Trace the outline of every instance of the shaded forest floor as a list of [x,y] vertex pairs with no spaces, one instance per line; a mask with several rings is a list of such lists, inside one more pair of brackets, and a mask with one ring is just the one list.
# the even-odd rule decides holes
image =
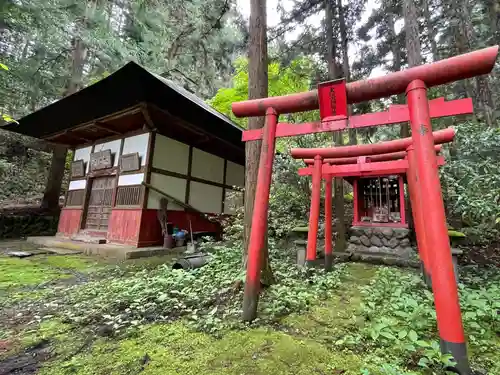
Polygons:
[[[161,289],[167,291],[171,279],[187,277],[180,273],[166,270],[172,259],[163,257],[117,263],[110,261],[74,255],[50,255],[41,253],[26,259],[9,258],[3,253],[7,249],[27,247],[18,243],[4,244],[0,251],[0,374],[42,374],[51,375],[82,374],[320,374],[390,374],[431,373],[427,366],[439,374],[436,343],[431,300],[414,271],[358,264],[340,265],[335,271],[336,288],[327,283],[327,294],[308,294],[306,307],[293,305],[308,293],[307,285],[285,297],[292,285],[284,281],[264,293],[261,306],[263,316],[269,317],[250,326],[231,324],[217,325],[217,308],[230,311],[232,305],[226,301],[234,298],[234,306],[240,306],[242,293],[231,291],[229,287],[207,306],[205,315],[197,308],[193,314],[184,316],[173,307],[153,317],[147,315],[160,309],[146,310],[152,295],[159,300],[167,299],[154,289],[159,276],[164,283]],[[462,302],[474,367],[500,375],[500,367],[496,359],[500,351],[499,298],[500,271],[494,269],[472,269],[463,271]],[[134,298],[140,299],[149,284],[152,290],[147,302],[137,301],[146,315],[117,314],[134,308]],[[181,305],[179,311],[190,310],[187,296],[174,302]],[[317,285],[325,282],[324,276],[320,275],[308,282]],[[133,288],[143,279],[149,280],[138,290]],[[180,294],[180,290],[169,289],[169,295]],[[227,314],[226,319],[235,321],[236,315]],[[279,307],[273,304],[271,299],[279,299]]]

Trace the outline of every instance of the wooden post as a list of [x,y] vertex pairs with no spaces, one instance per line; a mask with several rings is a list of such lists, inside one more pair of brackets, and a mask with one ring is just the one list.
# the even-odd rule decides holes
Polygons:
[[267,226],[269,202],[269,198],[275,149],[275,138],[278,115],[271,107],[267,112],[259,164],[255,198],[248,250],[248,254],[246,278],[243,305],[243,321],[253,321],[257,316],[257,309],[260,291],[261,271],[264,247],[267,236]]
[[400,201],[400,212],[401,224],[406,224],[406,213],[405,196],[404,185],[403,176],[400,175],[398,179],[400,195],[399,197]]
[[422,206],[425,210],[424,228],[427,242],[433,246],[430,253],[433,293],[442,353],[451,353],[456,363],[456,370],[461,375],[470,375],[472,372],[469,365],[457,289],[447,228],[436,155],[435,155],[426,84],[420,80],[414,80],[408,86],[406,92],[410,116],[413,143],[417,160],[417,167],[418,183],[421,190]]
[[326,272],[331,271],[333,262],[332,245],[333,240],[332,231],[332,219],[333,221],[332,212],[332,180],[333,180],[331,175],[326,175],[325,190],[325,245],[324,243],[325,251],[325,268]]
[[306,266],[312,266],[316,260],[317,244],[317,235],[319,223],[320,200],[321,196],[322,168],[322,159],[319,155],[314,158],[314,169],[312,179],[312,185],[311,200],[309,222],[309,227],[307,245],[307,251]]
[[359,223],[360,219],[359,210],[360,212],[359,197],[359,184],[358,179],[354,179],[353,184],[353,211],[353,222],[355,223]]

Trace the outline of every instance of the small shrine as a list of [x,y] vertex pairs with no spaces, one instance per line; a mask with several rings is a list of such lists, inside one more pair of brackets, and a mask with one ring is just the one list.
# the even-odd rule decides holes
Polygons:
[[376,177],[355,178],[350,181],[353,186],[353,223],[349,231],[348,244],[348,251],[359,253],[406,258],[410,257],[413,251],[410,245],[409,231],[405,213],[405,186],[403,173],[393,175],[384,175]]
[[403,228],[408,228],[406,220],[405,213],[404,184],[403,175],[389,175],[385,176],[360,178],[355,178],[350,181],[353,186],[353,198],[354,204],[353,221],[352,226],[381,226]]

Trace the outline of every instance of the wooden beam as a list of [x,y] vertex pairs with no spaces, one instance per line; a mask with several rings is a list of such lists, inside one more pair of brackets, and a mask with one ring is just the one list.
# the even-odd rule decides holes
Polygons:
[[47,138],[46,139],[52,140],[59,137],[63,136],[71,138],[78,140],[82,140],[86,142],[93,142],[94,140],[89,139],[75,134],[69,131],[65,131],[64,133],[54,136]]
[[197,134],[205,139],[208,137],[208,140],[215,139],[223,143],[229,147],[236,150],[240,152],[243,151],[239,147],[223,139],[210,134],[203,130],[173,115],[169,112],[153,104],[148,104],[152,108],[162,113],[171,119],[177,122],[182,126],[188,129],[194,133]]
[[108,128],[108,127],[103,124],[99,122],[96,122],[88,126],[90,127],[92,126],[102,130],[107,131],[113,134],[119,135],[123,135],[124,134],[116,130]]
[[231,189],[233,187],[231,186],[220,183],[200,178],[179,173],[166,170],[159,168],[153,167],[152,169],[152,173],[156,173],[161,174],[168,176],[187,180],[218,187]]
[[[149,184],[151,179],[151,174],[152,170],[155,144],[156,136],[156,132],[150,132],[149,136],[147,148],[147,160],[145,164],[145,168],[144,181]],[[147,208],[148,199],[149,195],[149,190],[145,189],[143,196],[142,208],[145,209]]]
[[145,124],[148,129],[155,132],[156,128],[152,119],[150,115],[147,103],[143,102],[142,101],[140,105],[141,107],[141,111],[145,120]]
[[165,115],[167,118],[179,124],[183,127],[187,129],[200,136],[204,136],[205,132],[184,120],[173,115],[168,111],[157,106],[153,104],[148,105],[154,109]]
[[[72,141],[62,143],[57,139],[66,137],[69,138],[68,134],[62,133],[63,134],[52,135],[48,137],[43,138],[43,140],[44,140],[51,143],[55,145],[62,145],[60,144],[68,145],[68,149],[70,147],[75,147],[79,144],[73,144],[76,142],[70,142]],[[73,139],[75,139],[74,136]]]
[[[118,158],[118,163],[117,172],[115,178],[115,185],[113,190],[112,203],[112,205],[113,209],[116,205],[116,201],[118,189],[118,185],[120,173],[120,159],[123,152],[124,144],[124,139],[120,139],[120,149],[118,155],[114,156]],[[90,171],[90,167],[89,165],[89,169]]]
[[55,133],[43,138],[44,139],[54,139],[59,136],[65,134],[66,132],[71,131],[82,128],[85,128],[92,125],[96,123],[103,123],[140,112],[141,111],[140,104],[138,104],[127,108],[113,113],[90,121],[82,124],[78,124],[68,129]]
[[190,192],[191,178],[192,174],[193,154],[193,146],[189,146],[188,163],[188,169],[186,179],[186,188],[185,199],[185,203],[189,204]]
[[224,159],[224,164],[223,179],[223,183],[224,187],[222,189],[222,197],[221,210],[221,214],[224,214],[225,206],[225,197],[226,189],[227,171],[227,159]]
[[188,210],[199,214],[208,219],[208,215],[200,211],[192,206],[181,201],[173,197],[161,190],[143,181],[142,184],[143,185],[149,189],[154,191],[164,196],[171,201],[176,204]]
[[212,140],[211,136],[204,134],[201,139],[197,142],[197,145],[200,145],[208,142]]

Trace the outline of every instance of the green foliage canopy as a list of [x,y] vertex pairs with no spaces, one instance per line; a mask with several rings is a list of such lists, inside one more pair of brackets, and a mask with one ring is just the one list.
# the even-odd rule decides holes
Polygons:
[[[311,89],[312,82],[311,77],[314,71],[313,62],[310,58],[302,57],[292,61],[288,66],[283,66],[277,61],[270,62],[268,66],[269,88],[269,96],[277,96],[307,91]],[[231,103],[239,101],[248,100],[248,59],[240,57],[234,62],[235,72],[232,79],[232,87],[219,89],[214,97],[208,101],[210,105],[243,127],[247,128],[247,120],[237,118],[232,114],[231,107]],[[313,112],[309,113],[291,116],[295,122],[305,121],[305,118],[318,115]]]

